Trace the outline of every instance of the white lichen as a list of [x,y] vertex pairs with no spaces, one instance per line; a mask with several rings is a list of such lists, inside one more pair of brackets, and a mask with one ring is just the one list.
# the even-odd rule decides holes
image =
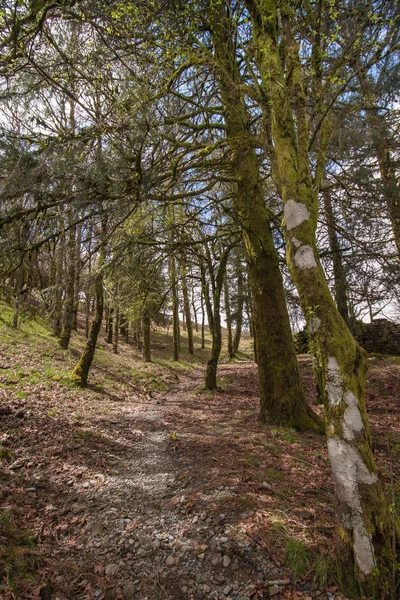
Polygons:
[[302,245],[297,251],[294,257],[294,260],[297,267],[301,269],[308,269],[317,267],[317,265],[312,247],[308,245]]
[[341,401],[343,396],[342,383],[342,378],[339,366],[336,358],[332,356],[328,358],[327,365],[326,390],[326,395],[331,406],[337,406]]
[[354,393],[351,391],[347,391],[344,395],[343,399],[348,406],[357,406],[358,402],[356,397]]
[[316,333],[320,327],[322,323],[321,319],[316,315],[312,315],[309,319],[308,324],[309,329],[312,334]]
[[348,529],[352,529],[354,542],[354,551],[358,567],[363,574],[368,575],[373,571],[376,564],[370,533],[365,528],[362,517],[362,510],[359,492],[359,484],[370,485],[377,481],[376,474],[370,472],[358,451],[345,441],[333,436],[328,441],[328,449],[336,491],[339,503],[348,507],[349,511],[343,511],[342,525]]
[[299,248],[302,244],[303,243],[294,236],[292,236],[291,239],[292,242],[296,248]]
[[284,208],[284,213],[286,224],[287,229],[290,230],[302,224],[302,223],[310,218],[310,213],[307,206],[303,203],[299,203],[291,199],[285,203]]
[[354,438],[355,437],[353,432],[344,422],[342,425],[342,434],[344,439],[348,441],[352,441]]
[[364,427],[360,412],[357,406],[350,406],[345,410],[344,415],[344,419],[346,426],[354,432],[359,433]]
[[361,414],[357,406],[357,399],[353,392],[348,391],[344,394],[343,398],[348,407],[346,409],[344,413],[344,421],[342,425],[342,430],[343,436],[346,440],[350,441],[354,439],[355,435],[359,433],[363,430],[364,426],[362,419]]

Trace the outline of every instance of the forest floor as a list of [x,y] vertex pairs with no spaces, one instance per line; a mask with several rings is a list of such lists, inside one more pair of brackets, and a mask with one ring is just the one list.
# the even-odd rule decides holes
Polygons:
[[[3,305],[0,312],[0,599],[83,600],[230,599],[240,600],[268,598],[342,600],[335,583],[333,489],[324,438],[260,424],[257,419],[258,406],[255,365],[243,353],[240,361],[222,363],[219,370],[222,392],[212,393],[202,391],[206,350],[200,350],[197,337],[196,355],[175,363],[170,360],[171,340],[164,331],[153,333],[153,363],[142,364],[137,350],[123,342],[116,357],[102,338],[88,389],[78,389],[69,375],[84,343],[83,335],[74,334],[70,350],[62,351],[44,323],[27,320],[16,333],[8,326],[11,317]],[[370,357],[368,380],[368,405],[376,462],[394,510],[400,511],[400,358]],[[310,356],[299,356],[300,368],[309,400],[315,402]]]

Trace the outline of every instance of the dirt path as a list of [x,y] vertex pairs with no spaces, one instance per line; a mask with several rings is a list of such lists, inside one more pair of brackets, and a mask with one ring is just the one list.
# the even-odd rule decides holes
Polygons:
[[[257,420],[258,405],[255,364],[235,363],[219,366],[224,393],[202,393],[203,370],[193,370],[171,386],[167,393],[97,393],[95,388],[82,395],[75,388],[35,386],[24,400],[1,389],[4,428],[0,440],[12,457],[0,474],[4,484],[0,490],[3,514],[11,513],[8,536],[14,536],[19,546],[38,557],[32,568],[42,583],[33,590],[27,573],[24,587],[12,592],[12,574],[8,573],[9,586],[0,588],[0,597],[10,600],[25,598],[47,600],[144,600],[284,598],[294,600],[338,600],[342,598],[330,579],[332,572],[333,528],[332,487],[324,441],[321,437],[260,425]],[[309,359],[301,362],[304,384],[311,399],[314,387]],[[20,532],[33,531],[37,543],[34,550]],[[385,467],[384,447],[375,454]],[[24,563],[16,561],[16,572],[19,577]],[[392,420],[399,407],[393,404],[389,413]],[[0,551],[4,532],[0,523]],[[382,414],[378,414],[378,425],[383,427]]]

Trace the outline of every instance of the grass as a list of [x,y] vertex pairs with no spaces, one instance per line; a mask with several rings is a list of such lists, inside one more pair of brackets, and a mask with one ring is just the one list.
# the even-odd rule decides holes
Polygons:
[[36,543],[31,534],[26,530],[20,527],[16,513],[9,509],[4,509],[0,511],[0,571],[5,573],[8,586],[14,594],[18,594],[18,589],[24,581],[33,581],[37,572],[38,566],[38,560],[34,550]]
[[311,557],[309,549],[305,545],[303,541],[295,538],[291,538],[286,541],[287,558],[288,564],[295,578],[301,578],[305,576],[310,569],[311,561]]

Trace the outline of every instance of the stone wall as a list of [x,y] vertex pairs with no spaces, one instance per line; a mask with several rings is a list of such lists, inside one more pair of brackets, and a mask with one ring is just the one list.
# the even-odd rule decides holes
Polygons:
[[357,322],[354,328],[353,335],[359,343],[367,352],[385,354],[400,355],[400,324],[389,321],[385,319],[377,319],[369,323]]
[[[400,324],[389,321],[385,319],[377,319],[370,323],[365,323],[358,320],[354,325],[352,333],[358,342],[367,352],[383,354],[400,355]],[[309,335],[306,328],[295,335],[295,340],[296,350],[298,354],[309,353]]]

